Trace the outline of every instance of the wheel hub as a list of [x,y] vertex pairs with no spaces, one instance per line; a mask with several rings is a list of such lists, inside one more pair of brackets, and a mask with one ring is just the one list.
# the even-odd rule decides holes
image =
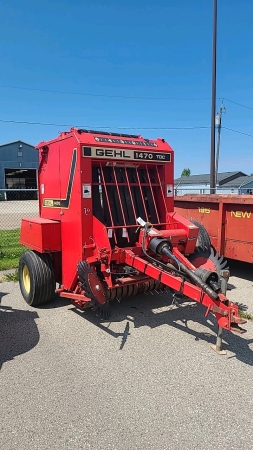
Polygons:
[[31,292],[30,291],[31,282],[30,278],[30,274],[27,266],[25,265],[24,264],[22,273],[23,279],[23,281],[24,287],[27,293]]

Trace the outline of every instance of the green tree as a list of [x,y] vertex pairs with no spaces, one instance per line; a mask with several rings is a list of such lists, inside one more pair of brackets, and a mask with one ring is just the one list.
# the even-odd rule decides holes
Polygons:
[[191,170],[188,168],[184,168],[181,174],[181,176],[190,176],[191,174]]

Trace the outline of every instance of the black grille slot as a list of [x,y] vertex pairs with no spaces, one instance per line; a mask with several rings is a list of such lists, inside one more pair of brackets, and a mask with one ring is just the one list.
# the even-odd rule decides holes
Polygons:
[[[160,223],[165,222],[166,208],[164,197],[162,193],[161,175],[158,171],[162,171],[162,167],[150,167],[147,165],[144,167],[128,167],[124,165],[119,166],[107,166],[100,164],[92,167],[92,177],[93,214],[99,220],[108,228],[108,234],[112,246],[117,245],[121,247],[132,245],[136,242],[137,238],[136,231],[138,227],[136,220],[139,217],[158,226]],[[164,206],[160,212],[158,206],[164,203]]]

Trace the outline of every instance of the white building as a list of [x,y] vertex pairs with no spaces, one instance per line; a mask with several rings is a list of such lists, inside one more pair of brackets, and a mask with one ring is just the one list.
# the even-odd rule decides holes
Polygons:
[[[175,195],[180,196],[188,193],[193,193],[210,194],[210,174],[201,174],[199,175],[183,176],[174,180],[174,185]],[[244,173],[239,171],[237,172],[231,172],[219,173],[217,176],[216,193],[231,193],[235,186],[240,186],[239,182],[237,183],[234,181],[241,179],[241,183],[244,182],[246,183],[249,178],[249,183],[253,177],[248,176]],[[228,183],[232,183],[231,185]]]

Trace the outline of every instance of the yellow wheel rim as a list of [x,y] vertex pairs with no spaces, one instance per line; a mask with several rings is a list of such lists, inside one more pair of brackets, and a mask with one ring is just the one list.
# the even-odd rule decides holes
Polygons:
[[23,277],[23,281],[24,287],[27,293],[30,293],[30,274],[27,266],[25,264],[23,267],[23,271],[22,273]]

